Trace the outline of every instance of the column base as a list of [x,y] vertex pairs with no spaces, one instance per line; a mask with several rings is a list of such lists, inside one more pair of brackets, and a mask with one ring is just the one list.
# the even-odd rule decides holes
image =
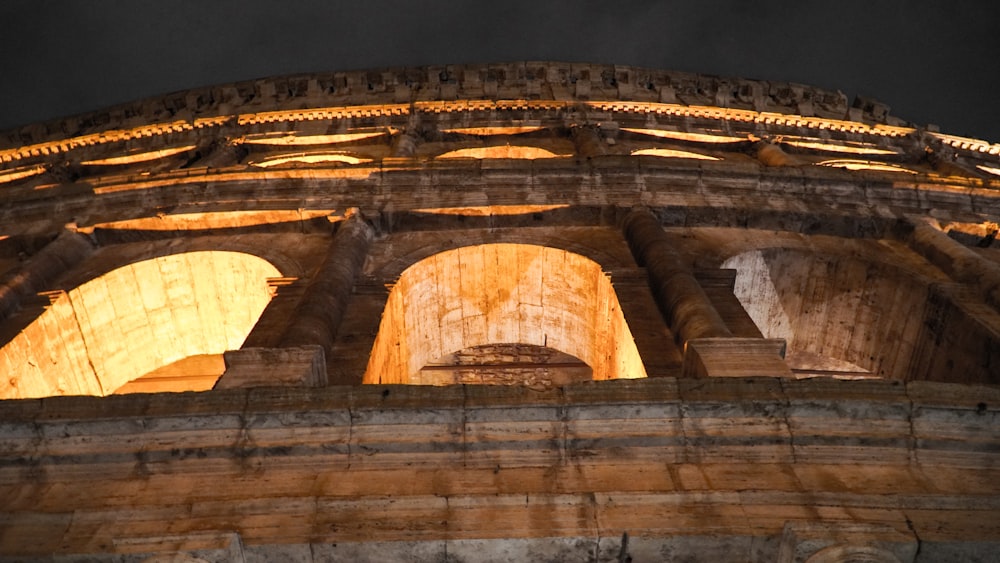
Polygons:
[[682,377],[752,377],[759,376],[782,377],[794,377],[784,358],[786,343],[784,339],[738,338],[702,338],[689,340],[685,346]]
[[249,348],[224,352],[226,370],[217,382],[214,389],[222,389],[256,387],[319,387],[327,385],[327,374],[325,356],[322,347],[317,345],[280,348]]

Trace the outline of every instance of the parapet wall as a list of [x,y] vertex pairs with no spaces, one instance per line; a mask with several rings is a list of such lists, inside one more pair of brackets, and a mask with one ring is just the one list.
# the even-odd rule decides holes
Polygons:
[[484,65],[451,65],[287,76],[192,89],[130,103],[95,112],[18,128],[0,135],[6,149],[65,137],[138,126],[155,120],[170,121],[229,115],[235,112],[305,109],[326,105],[407,104],[420,101],[467,99],[515,99],[571,101],[612,100],[671,103],[693,106],[709,106],[903,126],[910,124],[890,115],[888,105],[860,97],[850,105],[845,94],[794,83],[760,81],[612,65],[598,65],[578,63],[528,62]]

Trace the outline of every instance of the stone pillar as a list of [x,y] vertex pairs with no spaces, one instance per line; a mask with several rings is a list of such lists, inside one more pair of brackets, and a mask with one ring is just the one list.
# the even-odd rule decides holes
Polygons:
[[325,260],[305,291],[290,325],[281,339],[280,346],[285,347],[315,345],[322,347],[328,356],[331,350],[353,290],[355,280],[360,272],[374,236],[374,230],[355,209],[340,225]]
[[1000,310],[1000,266],[954,240],[943,231],[935,219],[921,216],[907,216],[906,221],[914,228],[907,240],[908,246],[957,281],[977,289],[987,303],[995,309]]
[[663,230],[658,219],[647,209],[635,209],[624,219],[623,230],[637,263],[646,268],[654,298],[663,313],[674,336],[682,346],[684,355],[682,375],[686,377],[721,377],[772,376],[791,377],[791,372],[784,360],[785,342],[780,339],[748,338],[735,337],[688,266],[674,248],[678,245]]
[[586,158],[590,158],[606,154],[607,148],[603,140],[595,127],[589,126],[578,126],[572,128],[571,133],[578,155]]
[[637,262],[646,268],[654,298],[664,314],[669,326],[681,344],[696,338],[731,337],[731,333],[694,276],[692,271],[675,250],[676,245],[663,230],[658,219],[647,209],[635,209],[626,216],[623,226],[625,236]]
[[405,129],[400,133],[393,136],[391,140],[390,155],[396,158],[411,158],[415,155],[422,138],[420,131],[420,123],[418,115],[415,113],[410,116]]
[[30,297],[45,289],[60,275],[81,262],[93,252],[95,246],[87,236],[71,230],[64,230],[56,238],[28,260],[22,267],[6,275],[0,282],[0,320],[9,317],[19,306],[25,297]]
[[226,371],[216,384],[215,389],[267,386],[325,386],[327,382],[326,358],[330,357],[334,342],[352,294],[355,281],[362,267],[375,232],[357,210],[352,210],[338,228],[325,259],[317,272],[309,283],[291,318],[291,322],[278,341],[278,347],[246,347],[225,353]]
[[415,133],[408,131],[397,135],[392,139],[390,155],[393,157],[400,158],[409,158],[413,157],[420,142],[419,136]]
[[228,139],[221,139],[199,149],[201,156],[194,162],[192,167],[223,168],[236,165],[242,161],[249,153],[248,149],[241,143],[234,142]]

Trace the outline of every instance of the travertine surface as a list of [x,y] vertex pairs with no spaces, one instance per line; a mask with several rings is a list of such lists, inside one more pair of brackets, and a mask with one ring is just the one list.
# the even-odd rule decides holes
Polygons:
[[[6,461],[0,479],[6,514],[2,539],[5,552],[40,555],[51,551],[149,552],[238,533],[245,551],[271,554],[265,544],[326,545],[364,541],[417,543],[436,550],[461,540],[516,538],[582,538],[585,553],[628,532],[636,549],[665,549],[667,538],[715,537],[715,554],[773,562],[784,529],[818,523],[889,545],[947,546],[949,542],[998,542],[997,484],[988,468],[996,464],[997,389],[940,384],[864,381],[752,379],[678,380],[668,378],[577,384],[548,391],[482,386],[370,386],[350,388],[233,390],[197,395],[141,395],[100,398],[56,398],[0,404]],[[745,550],[755,542],[762,553],[752,556]]]
[[1000,496],[996,479],[1000,369],[1000,265],[995,241],[1000,213],[1000,145],[943,134],[895,119],[884,104],[804,86],[602,65],[522,63],[394,69],[279,78],[194,90],[0,134],[0,391],[16,400],[0,401],[0,561],[470,561],[633,560],[724,561],[993,561],[1000,550]]

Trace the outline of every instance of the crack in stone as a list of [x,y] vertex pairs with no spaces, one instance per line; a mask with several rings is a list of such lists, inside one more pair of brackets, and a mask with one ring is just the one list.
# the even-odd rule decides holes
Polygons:
[[351,470],[352,460],[352,453],[353,433],[354,419],[355,415],[353,409],[353,407],[349,401],[347,408],[349,417],[348,434],[346,447],[347,451],[347,470]]
[[793,466],[798,463],[796,450],[794,433],[790,421],[790,411],[791,407],[790,400],[786,387],[786,381],[779,378],[778,383],[782,392],[784,408],[783,411],[783,417],[786,427],[789,439],[789,446]]
[[915,562],[919,561],[919,557],[922,549],[922,541],[918,534],[914,525],[912,521],[909,516],[904,513],[904,516],[907,527],[912,534],[915,539],[917,543],[917,547],[913,560]]
[[905,392],[909,407],[907,411],[907,420],[909,427],[909,435],[908,439],[909,447],[909,459],[911,464],[918,465],[917,452],[917,441],[913,418],[914,414],[914,403],[910,393],[909,385],[905,387],[906,394]]

